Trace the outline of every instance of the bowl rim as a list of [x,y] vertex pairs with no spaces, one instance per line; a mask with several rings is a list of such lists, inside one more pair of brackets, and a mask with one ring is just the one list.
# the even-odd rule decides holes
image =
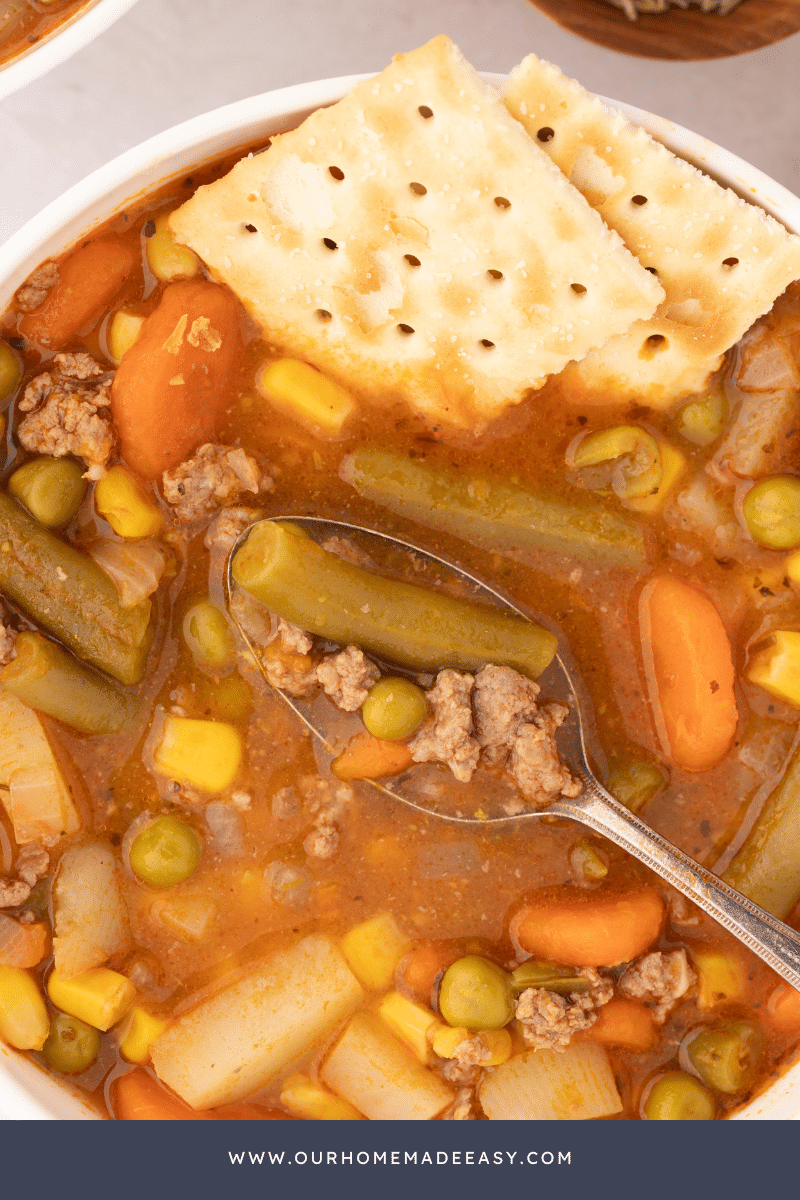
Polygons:
[[[0,312],[4,311],[14,292],[41,261],[62,251],[135,199],[216,155],[296,125],[312,111],[340,100],[355,84],[374,75],[370,72],[292,85],[231,103],[177,124],[122,153],[81,180],[31,218],[0,247]],[[600,97],[666,144],[674,152],[769,212],[795,233],[800,233],[800,198],[734,154],[681,126],[628,104]],[[0,1119],[98,1119],[98,1113],[83,1100],[75,1087],[56,1079],[19,1054],[0,1046]],[[800,1120],[800,1060],[732,1118],[748,1120]],[[507,78],[506,74],[482,72],[483,80],[497,85]],[[131,7],[135,0],[112,0],[122,9]]]
[[86,46],[113,24],[131,8],[138,0],[95,0],[88,9],[74,13],[61,25],[56,26],[45,38],[13,58],[0,68],[0,100],[42,76],[69,59],[72,55]]

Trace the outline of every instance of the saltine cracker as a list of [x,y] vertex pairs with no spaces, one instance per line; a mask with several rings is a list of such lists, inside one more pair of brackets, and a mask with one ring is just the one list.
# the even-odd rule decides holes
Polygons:
[[800,273],[800,240],[758,207],[745,201],[675,155],[618,111],[611,109],[553,65],[530,54],[512,73],[501,91],[509,109],[646,268],[654,269],[667,294],[652,319],[635,323],[626,334],[613,338],[562,377],[561,387],[577,399],[637,398],[652,406],[665,407],[679,397],[700,391],[724,354]]
[[477,429],[554,373],[654,311],[664,292],[511,116],[494,90],[483,82],[448,39],[441,35],[420,49],[397,57],[383,73],[361,84],[337,104],[314,113],[295,130],[275,138],[267,152],[241,160],[223,179],[201,189],[169,219],[174,236],[200,256],[215,279],[228,284],[259,324],[269,342],[283,352],[309,361],[352,391],[384,406],[402,398],[429,419]]

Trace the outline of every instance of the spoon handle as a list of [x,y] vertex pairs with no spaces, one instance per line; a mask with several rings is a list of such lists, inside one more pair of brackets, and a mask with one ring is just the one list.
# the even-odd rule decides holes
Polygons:
[[596,783],[584,776],[585,790],[575,799],[563,798],[548,807],[548,813],[573,818],[606,836],[656,872],[737,937],[793,987],[800,991],[800,935],[777,918],[748,899],[648,827]]

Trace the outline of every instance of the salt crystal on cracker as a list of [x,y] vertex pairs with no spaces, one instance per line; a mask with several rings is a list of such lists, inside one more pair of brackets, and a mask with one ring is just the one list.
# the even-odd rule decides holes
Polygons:
[[667,296],[651,319],[638,322],[565,373],[561,386],[585,400],[591,397],[639,398],[654,406],[665,406],[680,396],[700,391],[722,356],[800,273],[800,240],[762,210],[714,182],[548,63],[530,54],[512,73],[501,91],[509,109],[647,269],[654,268]]
[[170,223],[177,240],[192,247],[217,279],[229,285],[277,348],[314,364],[351,390],[385,405],[402,398],[431,420],[478,428],[552,374],[655,310],[663,291],[504,108],[495,90],[484,84],[446,37],[439,37],[420,49],[399,57],[381,74],[359,85],[336,105],[313,113],[298,129],[274,139],[268,152],[244,160],[173,213]]

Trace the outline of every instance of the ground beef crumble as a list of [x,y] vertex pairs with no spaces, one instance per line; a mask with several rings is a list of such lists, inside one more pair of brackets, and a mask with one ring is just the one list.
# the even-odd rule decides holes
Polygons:
[[563,722],[569,711],[566,705],[559,702],[551,702],[542,706],[532,721],[523,725],[516,735],[512,744],[509,763],[511,773],[526,800],[537,806],[544,806],[559,796],[574,797],[580,794],[582,786],[561,759],[556,746],[554,735],[556,730]]
[[187,523],[211,516],[218,508],[235,503],[244,492],[258,493],[271,490],[273,483],[271,476],[263,469],[256,457],[242,448],[209,443],[198,448],[194,455],[175,468],[163,473],[163,490],[165,499],[173,507],[176,519],[181,523]]
[[0,909],[17,907],[27,901],[34,886],[47,872],[50,862],[48,853],[38,844],[32,843],[21,848],[16,858],[15,869],[17,878],[8,878],[0,880]]
[[261,510],[242,506],[231,506],[223,509],[209,526],[204,536],[204,545],[206,549],[222,551],[225,555],[229,554],[235,543],[247,527],[262,518],[264,514]]
[[59,272],[57,264],[51,261],[46,261],[36,268],[16,293],[16,307],[23,312],[31,312],[44,302],[51,288],[58,282]]
[[336,654],[326,656],[317,668],[317,676],[325,692],[341,710],[348,712],[354,712],[361,708],[367,697],[369,690],[380,678],[380,671],[363,653],[358,647],[351,645],[343,651]]
[[108,371],[85,352],[55,354],[51,370],[36,377],[27,385],[19,405],[20,411],[26,413],[18,428],[19,441],[30,452],[57,457],[72,455],[83,459],[87,466],[86,477],[95,480],[101,477],[115,444],[116,438],[110,416],[105,410],[109,407],[113,371]]
[[657,951],[646,955],[628,967],[619,980],[619,990],[625,996],[643,1001],[651,1006],[655,1020],[659,1023],[663,1023],[674,1006],[696,982],[696,976],[689,963],[685,949],[664,952]]
[[427,696],[432,712],[409,743],[414,762],[440,761],[449,766],[458,781],[469,782],[478,764],[481,747],[473,735],[474,728],[471,700],[474,677],[451,669],[439,671],[434,687],[428,691]]
[[13,629],[0,623],[0,667],[4,666],[11,662],[16,656],[16,631]]
[[516,1015],[523,1038],[527,1045],[537,1049],[551,1049],[561,1053],[565,1050],[576,1032],[590,1027],[596,1020],[596,1010],[610,1000],[613,994],[613,984],[592,968],[582,968],[578,974],[590,981],[589,991],[572,993],[567,997],[543,988],[529,988],[522,992],[516,1003]]

